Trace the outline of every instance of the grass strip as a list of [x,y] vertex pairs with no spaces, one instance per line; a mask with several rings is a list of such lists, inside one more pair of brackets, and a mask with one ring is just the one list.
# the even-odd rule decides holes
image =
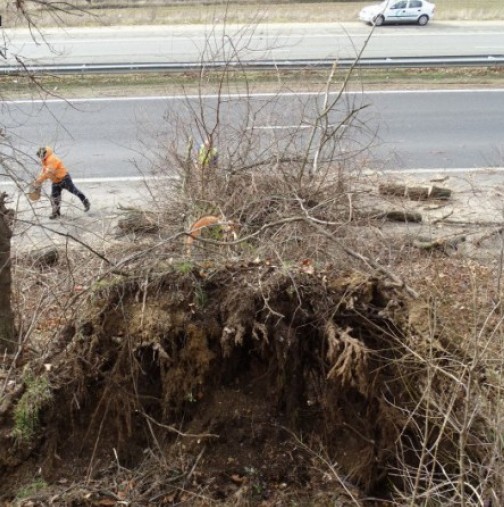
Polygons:
[[[38,98],[45,99],[53,97],[75,98],[80,97],[110,97],[138,95],[160,95],[216,93],[220,75],[216,73],[205,76],[205,84],[203,88],[199,85],[199,75],[196,71],[182,73],[132,74],[110,75],[106,74],[59,76],[41,76],[34,80],[26,76],[8,76],[0,78],[1,99]],[[488,87],[501,86],[504,76],[504,69],[498,67],[468,68],[379,69],[363,69],[355,72],[350,81],[349,90],[393,89],[425,89],[457,87]],[[328,74],[326,70],[307,69],[299,71],[282,71],[275,73],[252,71],[244,73],[228,73],[226,93],[243,92],[248,88],[252,92],[265,92],[321,90],[325,89]],[[342,83],[346,73],[345,69],[336,72],[333,81],[335,87]]]

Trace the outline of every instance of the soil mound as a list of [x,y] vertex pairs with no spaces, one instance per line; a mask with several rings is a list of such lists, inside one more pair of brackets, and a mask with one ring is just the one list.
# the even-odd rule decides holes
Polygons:
[[[230,263],[224,267],[180,265],[163,274],[113,279],[94,288],[85,315],[62,331],[48,358],[30,361],[30,370],[39,378],[46,378],[51,394],[40,405],[40,426],[28,443],[16,437],[11,409],[23,396],[23,390],[13,391],[2,412],[0,471],[7,484],[19,484],[37,470],[61,505],[113,505],[120,500],[135,505],[207,505],[213,501],[273,505],[309,498],[314,506],[346,499],[354,503],[394,498],[398,491],[406,492],[424,481],[435,481],[459,466],[457,459],[460,440],[451,422],[431,416],[434,406],[440,415],[449,404],[451,414],[458,414],[456,404],[464,397],[459,380],[479,390],[479,379],[464,370],[464,352],[422,332],[428,314],[410,306],[407,297],[382,279],[355,272],[340,272],[333,267],[317,270],[308,260],[289,269],[266,262]],[[471,427],[462,445],[475,464],[483,461],[480,451],[486,428],[475,407]],[[3,489],[3,499],[11,499],[15,491]],[[436,362],[437,368],[427,370],[426,361]],[[436,454],[425,456],[421,450],[427,448]],[[461,413],[468,406],[460,402]]]

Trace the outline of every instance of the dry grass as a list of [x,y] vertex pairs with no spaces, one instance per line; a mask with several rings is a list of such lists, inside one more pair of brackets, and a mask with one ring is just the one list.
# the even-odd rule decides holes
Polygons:
[[[242,1],[228,4],[201,4],[197,2],[190,4],[157,5],[154,1],[138,7],[124,7],[125,2],[107,2],[106,7],[95,4],[90,8],[88,3],[82,2],[82,11],[76,10],[69,14],[57,11],[33,11],[33,21],[39,26],[50,26],[56,24],[67,26],[94,26],[159,24],[209,24],[225,20],[229,23],[250,23],[251,13],[264,22],[292,23],[299,22],[356,22],[359,9],[373,2],[324,2],[292,3],[246,2]],[[441,21],[453,20],[474,21],[504,20],[504,4],[499,0],[481,0],[477,2],[473,0],[437,0],[436,20]],[[4,26],[12,27],[22,23],[9,5],[4,15]]]

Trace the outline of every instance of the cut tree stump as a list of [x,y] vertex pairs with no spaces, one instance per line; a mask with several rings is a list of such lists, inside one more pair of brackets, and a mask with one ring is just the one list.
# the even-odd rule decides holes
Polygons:
[[380,184],[378,190],[381,195],[391,195],[399,197],[404,197],[414,201],[433,200],[446,200],[450,199],[452,192],[450,189],[443,188],[435,186],[428,186],[424,187],[420,186],[409,186],[402,184]]
[[118,220],[117,226],[121,234],[126,234],[135,233],[154,234],[159,231],[158,215],[156,213],[132,208],[125,208],[120,206],[119,209],[125,212],[125,217]]

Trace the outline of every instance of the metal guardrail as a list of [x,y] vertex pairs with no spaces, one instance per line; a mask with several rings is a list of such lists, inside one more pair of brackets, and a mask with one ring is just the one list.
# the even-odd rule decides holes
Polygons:
[[[203,69],[209,69],[221,70],[225,68],[243,68],[249,70],[260,70],[269,71],[273,70],[320,69],[332,67],[335,63],[342,68],[348,68],[355,64],[355,59],[341,59],[337,60],[323,59],[313,59],[309,60],[253,61],[226,62],[150,63],[110,63],[86,64],[34,65],[12,65],[0,66],[0,75],[7,75],[32,74],[36,75],[49,74],[115,74],[138,73],[199,71]],[[453,56],[439,57],[387,58],[360,58],[355,66],[362,68],[411,68],[440,67],[504,67],[504,55],[488,55],[486,56]]]

